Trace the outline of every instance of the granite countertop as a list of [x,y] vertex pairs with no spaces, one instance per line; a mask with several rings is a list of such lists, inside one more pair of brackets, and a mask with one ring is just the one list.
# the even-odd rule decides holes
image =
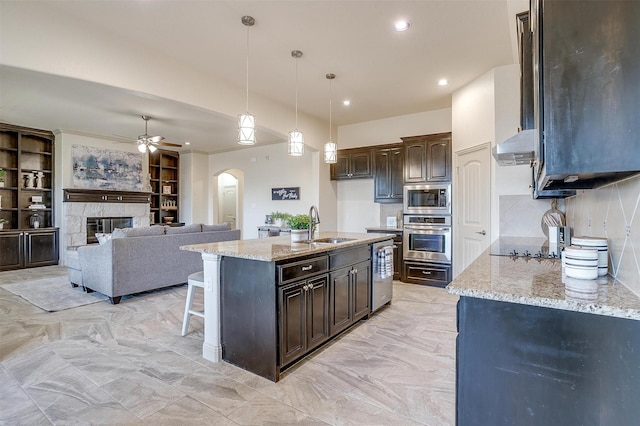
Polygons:
[[600,277],[596,280],[579,280],[563,277],[560,259],[529,259],[490,255],[491,249],[488,249],[446,287],[449,293],[470,297],[574,311],[629,319],[640,320],[640,297],[631,291],[623,284],[609,276]]
[[349,238],[353,241],[332,244],[332,243],[313,244],[305,243],[291,243],[291,236],[282,236],[256,239],[229,241],[181,246],[179,249],[223,256],[263,261],[277,261],[295,258],[312,254],[319,254],[338,249],[373,243],[390,239],[394,236],[387,234],[365,233],[319,232],[315,239],[332,238]]

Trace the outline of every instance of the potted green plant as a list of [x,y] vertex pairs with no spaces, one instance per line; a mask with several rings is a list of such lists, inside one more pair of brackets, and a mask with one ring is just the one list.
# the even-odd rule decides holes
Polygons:
[[0,169],[0,187],[4,187],[5,185],[5,172],[1,167]]
[[271,213],[271,217],[273,222],[275,226],[283,227],[285,223],[286,222],[287,222],[290,216],[288,213],[278,212],[280,211],[276,211]]
[[291,229],[291,242],[297,241],[306,240],[308,235],[309,221],[308,215],[304,214],[299,214],[295,215],[291,215],[287,221]]
[[9,222],[8,220],[1,218],[0,219],[0,230],[4,228],[4,224],[8,224]]

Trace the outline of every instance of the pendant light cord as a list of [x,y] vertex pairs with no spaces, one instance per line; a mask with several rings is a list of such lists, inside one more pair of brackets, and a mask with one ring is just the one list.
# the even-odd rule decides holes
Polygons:
[[248,113],[249,109],[249,26],[247,26],[246,41],[246,110]]
[[298,122],[298,58],[296,58],[295,61],[295,125],[296,131],[298,128],[297,126]]
[[330,112],[329,129],[329,141],[332,141],[332,79],[329,79],[330,91],[330,97],[329,108]]

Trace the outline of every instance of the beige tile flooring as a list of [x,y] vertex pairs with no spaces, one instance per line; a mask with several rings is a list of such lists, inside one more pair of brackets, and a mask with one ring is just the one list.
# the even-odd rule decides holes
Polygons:
[[[273,383],[226,363],[212,363],[201,358],[202,320],[192,316],[189,335],[180,337],[186,285],[131,298],[118,305],[101,302],[54,313],[46,312],[0,288],[0,424],[23,425],[55,424],[270,425],[298,424],[366,425],[452,425],[455,421],[455,305],[458,299],[442,289],[395,282],[393,303],[322,348],[288,371],[280,382]],[[67,274],[64,267],[47,267],[0,273],[0,283]]]

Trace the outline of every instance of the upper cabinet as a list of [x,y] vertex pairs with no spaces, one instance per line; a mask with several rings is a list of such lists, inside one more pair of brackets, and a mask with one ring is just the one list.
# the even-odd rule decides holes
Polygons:
[[371,148],[357,148],[355,149],[351,149],[339,150],[337,154],[337,163],[330,166],[330,172],[332,180],[363,178],[372,178],[372,163]]
[[405,150],[404,179],[405,183],[436,182],[447,182],[451,180],[451,133],[443,133],[438,134],[408,137],[402,138]]
[[536,177],[539,189],[593,188],[640,172],[640,42],[640,1],[603,1],[531,0],[531,26],[533,33],[534,113],[538,137],[536,148]]
[[380,203],[400,203],[403,199],[404,148],[402,146],[397,147],[384,147],[373,149],[374,165],[374,201]]
[[152,194],[150,203],[151,223],[179,223],[179,162],[180,158],[178,152],[163,150],[159,150],[149,154],[149,169]]

